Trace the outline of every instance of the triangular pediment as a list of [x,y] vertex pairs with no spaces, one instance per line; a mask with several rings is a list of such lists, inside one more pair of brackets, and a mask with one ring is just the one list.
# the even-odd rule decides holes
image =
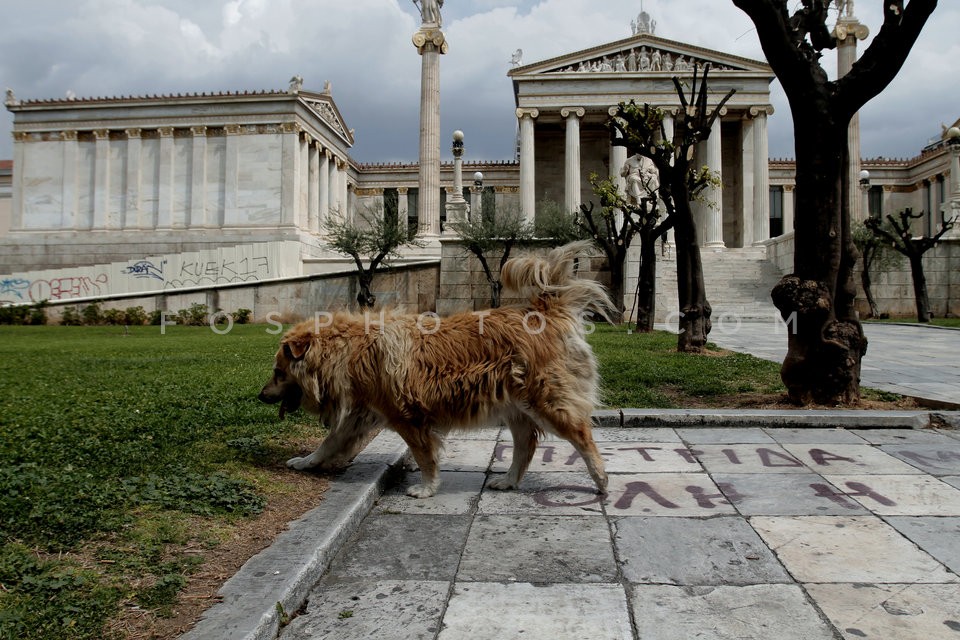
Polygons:
[[575,52],[551,59],[516,67],[507,74],[513,78],[565,73],[599,73],[664,74],[692,73],[694,69],[709,63],[713,72],[761,73],[773,76],[772,68],[766,63],[659,37],[644,33],[622,40]]
[[342,116],[330,95],[326,93],[316,93],[300,92],[299,96],[302,103],[321,120],[327,125],[332,132],[336,134],[349,144],[352,145],[354,141],[352,133],[348,128]]

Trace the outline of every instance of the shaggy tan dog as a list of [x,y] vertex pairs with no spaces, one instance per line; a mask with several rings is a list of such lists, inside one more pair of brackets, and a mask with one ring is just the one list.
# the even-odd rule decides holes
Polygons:
[[336,466],[348,462],[368,440],[370,431],[384,426],[397,432],[409,447],[422,473],[422,483],[408,488],[410,496],[432,497],[439,487],[438,456],[444,437],[450,430],[493,425],[502,419],[509,426],[514,440],[513,461],[507,474],[489,483],[495,489],[516,488],[527,469],[540,438],[548,431],[570,442],[582,456],[600,492],[605,492],[608,478],[591,433],[591,414],[597,399],[598,376],[594,354],[585,340],[585,316],[590,310],[604,315],[613,307],[603,286],[574,276],[574,260],[589,244],[581,241],[553,250],[546,259],[533,257],[513,258],[504,265],[501,276],[505,287],[530,294],[529,304],[441,317],[434,315],[385,315],[339,313],[300,323],[286,333],[277,352],[273,377],[263,388],[258,399],[271,404],[280,403],[280,415],[301,408],[318,415],[331,431],[318,449],[308,456],[287,461],[293,469]]

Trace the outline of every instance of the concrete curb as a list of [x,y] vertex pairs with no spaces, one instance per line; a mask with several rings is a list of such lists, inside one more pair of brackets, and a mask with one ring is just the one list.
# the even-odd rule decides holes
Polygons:
[[381,432],[341,475],[330,485],[320,505],[292,523],[270,546],[249,560],[219,591],[222,601],[207,610],[193,629],[181,636],[181,640],[264,640],[276,638],[283,617],[298,610],[337,552],[352,534],[380,496],[407,453],[406,445],[393,432]]
[[[266,549],[249,560],[220,590],[223,600],[206,612],[192,630],[181,636],[179,640],[267,640],[276,638],[284,617],[300,609],[314,584],[318,581],[336,554],[382,494],[393,473],[399,469],[408,452],[407,447],[395,433],[384,430],[330,486],[321,505],[297,520]],[[687,427],[723,428],[802,428],[921,429],[935,427],[960,428],[960,411],[929,412],[924,411],[814,410],[693,410],[625,409],[594,412],[594,426],[604,428]]]

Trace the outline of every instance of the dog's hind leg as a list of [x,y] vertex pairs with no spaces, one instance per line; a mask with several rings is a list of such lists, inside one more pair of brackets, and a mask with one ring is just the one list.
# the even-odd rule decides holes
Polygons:
[[527,470],[536,450],[540,430],[534,421],[524,414],[519,413],[512,416],[507,420],[513,439],[513,449],[511,466],[507,474],[490,481],[488,486],[494,489],[500,490],[517,489],[523,476]]
[[394,428],[408,446],[419,468],[421,475],[421,482],[407,488],[407,495],[418,498],[427,498],[435,495],[440,485],[438,458],[438,452],[440,444],[438,437],[428,431],[415,427],[395,427]]

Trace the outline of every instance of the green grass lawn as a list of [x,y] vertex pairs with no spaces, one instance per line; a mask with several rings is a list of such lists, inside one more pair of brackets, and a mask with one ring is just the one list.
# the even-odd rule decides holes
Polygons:
[[[289,475],[281,461],[301,453],[304,439],[320,435],[314,421],[302,416],[279,423],[276,409],[257,402],[256,394],[270,372],[279,336],[267,333],[268,325],[237,325],[228,335],[218,335],[205,327],[146,327],[0,327],[0,566],[0,639],[110,639],[105,624],[125,607],[134,606],[163,615],[176,600],[177,592],[203,557],[171,554],[172,545],[189,537],[216,546],[216,528],[257,514],[270,492],[264,484]],[[676,353],[674,334],[628,334],[624,329],[601,326],[590,338],[600,359],[604,402],[611,407],[676,407],[722,403],[738,393],[782,393],[777,365],[740,354],[687,355]]]

